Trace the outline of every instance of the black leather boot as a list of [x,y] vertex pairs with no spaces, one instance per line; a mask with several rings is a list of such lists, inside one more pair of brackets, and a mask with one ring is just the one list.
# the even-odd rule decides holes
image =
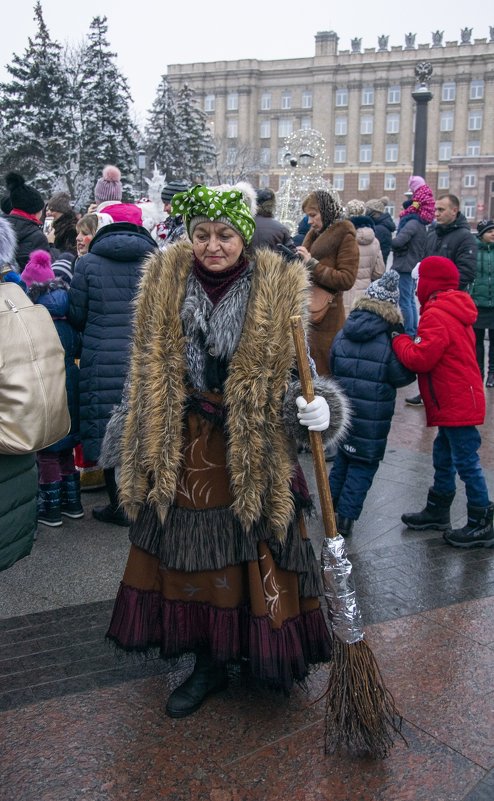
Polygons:
[[182,718],[194,713],[199,709],[203,702],[209,695],[220,692],[226,689],[228,685],[228,676],[226,666],[214,662],[210,657],[200,653],[196,658],[196,664],[191,675],[171,693],[166,705],[166,714],[173,718]]
[[114,469],[104,470],[105,482],[110,502],[105,506],[97,507],[93,508],[92,514],[94,518],[101,522],[110,523],[122,526],[129,526],[129,521],[125,513],[119,506],[118,489],[115,479],[115,473]]
[[455,547],[466,548],[483,547],[487,548],[494,547],[494,531],[493,526],[494,504],[490,503],[488,507],[475,507],[467,504],[468,517],[466,525],[461,528],[446,532],[443,536],[447,543]]
[[38,523],[52,527],[57,527],[62,525],[61,508],[61,497],[62,481],[58,481],[45,484],[40,484],[38,488],[37,505],[37,517]]
[[81,503],[80,496],[80,475],[79,471],[62,477],[61,514],[73,519],[78,519],[84,517],[84,510]]
[[420,512],[403,514],[401,518],[402,522],[410,528],[414,530],[421,530],[432,529],[442,531],[450,529],[450,508],[454,498],[455,492],[443,495],[439,494],[432,489],[430,489],[428,494],[426,507]]
[[352,535],[353,529],[354,519],[343,517],[338,514],[337,517],[337,531],[342,537],[346,537]]

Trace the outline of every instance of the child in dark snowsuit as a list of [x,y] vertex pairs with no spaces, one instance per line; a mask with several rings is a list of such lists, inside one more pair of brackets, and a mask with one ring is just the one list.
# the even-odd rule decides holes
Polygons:
[[415,375],[401,365],[391,349],[391,330],[403,330],[403,319],[399,306],[398,273],[392,269],[370,285],[363,296],[355,304],[344,326],[334,339],[330,356],[330,371],[335,380],[339,383],[349,399],[352,407],[351,427],[340,447],[329,476],[330,486],[337,518],[338,531],[343,537],[352,533],[354,521],[359,518],[365,499],[384,454],[395,406],[396,388],[407,385],[415,380]]
[[80,489],[79,474],[75,467],[73,449],[79,441],[79,369],[74,360],[80,356],[81,336],[66,319],[69,307],[68,284],[60,278],[56,277],[51,265],[51,259],[49,253],[39,250],[31,252],[29,260],[22,274],[22,278],[27,287],[27,293],[33,303],[44,305],[51,315],[65,351],[66,387],[68,404],[71,420],[71,430],[62,440],[38,452],[37,456],[39,476],[38,489],[38,523],[54,527],[62,525],[62,515],[72,518],[82,518],[84,513],[80,500]]

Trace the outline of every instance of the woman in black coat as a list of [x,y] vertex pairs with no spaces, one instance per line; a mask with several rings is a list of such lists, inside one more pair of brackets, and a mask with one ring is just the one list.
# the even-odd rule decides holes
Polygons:
[[[139,283],[144,259],[157,249],[157,245],[145,228],[127,222],[118,222],[103,227],[91,241],[88,253],[77,261],[69,293],[69,320],[83,335],[80,365],[80,435],[85,460],[97,462],[106,427],[114,406],[120,404],[127,371],[132,329],[133,302]],[[92,510],[97,520],[127,525],[126,518],[119,509],[114,470],[105,470],[105,480],[110,500],[109,505]]]
[[359,517],[367,494],[384,454],[395,406],[396,388],[405,386],[415,380],[415,375],[400,364],[391,347],[391,335],[394,330],[403,332],[403,320],[398,304],[398,272],[391,270],[370,285],[363,296],[359,299],[344,326],[334,339],[330,356],[330,369],[334,378],[341,386],[349,400],[352,411],[350,430],[340,446],[329,477],[331,491],[338,521],[338,532],[343,536],[351,534],[354,522]]

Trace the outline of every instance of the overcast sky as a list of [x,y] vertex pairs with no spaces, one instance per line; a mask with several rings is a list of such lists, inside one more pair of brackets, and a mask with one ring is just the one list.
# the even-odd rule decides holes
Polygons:
[[[417,33],[416,43],[431,43],[433,30],[444,31],[444,40],[459,41],[461,28],[473,27],[473,38],[489,38],[489,25],[494,23],[486,12],[486,4],[477,2],[470,6],[462,0],[450,0],[446,3],[417,0],[410,2],[358,0],[336,3],[325,0],[312,0],[305,6],[304,0],[252,0],[242,3],[235,0],[181,0],[170,2],[151,0],[141,3],[131,0],[42,0],[44,18],[52,38],[62,42],[79,43],[88,31],[92,19],[98,15],[107,17],[109,42],[117,57],[118,66],[128,80],[139,120],[144,123],[146,111],[151,107],[160,78],[169,64],[249,58],[270,59],[313,56],[314,38],[318,31],[334,30],[340,38],[339,49],[349,49],[352,37],[362,38],[362,48],[377,47],[377,36],[389,35],[389,45],[404,45],[405,33]],[[35,35],[34,0],[8,0],[2,6],[2,35],[0,39],[0,80],[9,80],[5,67],[14,53],[22,56],[27,46],[29,36]]]

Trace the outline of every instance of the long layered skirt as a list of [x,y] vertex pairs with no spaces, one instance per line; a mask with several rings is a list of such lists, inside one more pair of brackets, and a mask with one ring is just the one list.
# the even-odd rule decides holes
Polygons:
[[[213,418],[191,411],[186,422],[184,458],[174,503],[164,523],[160,523],[152,507],[144,507],[130,529],[131,548],[107,636],[122,649],[142,651],[158,649],[165,660],[189,652],[207,651],[218,663],[244,662],[254,677],[274,687],[289,690],[294,681],[303,681],[311,665],[328,661],[331,655],[331,640],[319,601],[322,590],[320,570],[307,534],[302,512],[297,513],[282,544],[272,536],[266,520],[262,520],[247,532],[231,512],[232,500],[227,469],[224,431]],[[303,501],[308,495],[302,471],[297,466],[293,482],[294,496]]]

